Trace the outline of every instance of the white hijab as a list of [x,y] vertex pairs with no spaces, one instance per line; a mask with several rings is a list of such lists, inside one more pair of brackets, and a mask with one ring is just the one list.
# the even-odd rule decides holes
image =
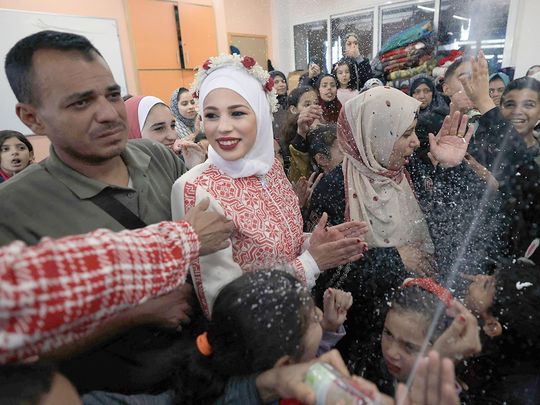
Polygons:
[[260,82],[247,73],[244,69],[231,66],[224,66],[210,73],[201,85],[199,93],[200,107],[204,108],[204,100],[213,89],[224,88],[233,90],[246,100],[256,115],[257,129],[256,140],[251,150],[241,159],[234,161],[224,160],[210,145],[208,151],[208,160],[226,174],[233,178],[240,178],[256,175],[261,176],[266,174],[271,169],[274,160],[272,118],[265,92]]
[[396,141],[408,129],[415,119],[420,102],[396,89],[387,87],[375,87],[350,100],[343,109],[338,121],[338,137],[340,146],[345,155],[343,165],[345,175],[347,203],[350,219],[366,221],[370,229],[365,239],[371,247],[399,247],[405,245],[417,245],[426,252],[433,252],[433,247],[426,223],[404,169],[393,171],[385,169]]

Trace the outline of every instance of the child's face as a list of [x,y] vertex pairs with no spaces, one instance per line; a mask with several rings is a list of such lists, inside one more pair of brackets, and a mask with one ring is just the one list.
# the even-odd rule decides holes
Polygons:
[[322,339],[322,330],[321,323],[323,316],[322,311],[317,307],[313,304],[309,319],[309,324],[303,338],[303,343],[304,351],[300,360],[302,362],[313,360],[315,358]]
[[384,360],[389,373],[400,382],[405,382],[410,374],[425,338],[425,332],[428,328],[428,323],[425,317],[419,313],[395,309],[391,309],[386,316],[381,342],[381,347]]
[[232,161],[238,160],[242,158],[251,150],[255,143],[257,134],[257,125],[256,116],[250,105],[244,98],[234,91],[226,88],[218,88],[210,92],[204,100],[203,115],[204,113],[204,131],[209,143],[219,156],[225,160]]
[[533,130],[540,117],[540,101],[538,93],[530,89],[522,89],[509,91],[502,101],[501,107],[501,111],[505,119],[510,120],[518,133],[523,136],[530,134]]
[[320,83],[319,90],[320,96],[322,100],[327,102],[332,101],[336,98],[337,92],[336,82],[334,78],[330,76],[327,76],[322,79]]
[[469,286],[468,293],[464,300],[467,308],[477,315],[483,318],[488,314],[493,302],[496,290],[496,281],[495,276],[483,275],[472,276],[472,282]]
[[350,79],[350,74],[349,67],[346,65],[339,65],[336,70],[336,74],[340,87],[344,88],[348,86]]
[[0,148],[0,168],[7,173],[11,175],[18,173],[27,167],[33,159],[33,153],[29,151],[28,147],[16,137],[12,137],[5,140],[5,141]]
[[315,91],[308,91],[301,96],[298,103],[297,107],[292,106],[292,112],[295,113],[299,114],[303,111],[307,109],[312,105],[316,105],[318,104],[318,100],[317,95]]

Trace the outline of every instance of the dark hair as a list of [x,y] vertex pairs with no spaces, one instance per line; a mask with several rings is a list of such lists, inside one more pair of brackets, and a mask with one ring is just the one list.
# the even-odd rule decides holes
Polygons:
[[330,156],[330,150],[332,146],[337,138],[336,134],[337,130],[337,125],[334,123],[324,123],[326,124],[321,124],[316,127],[308,132],[307,137],[309,144],[309,153],[312,158],[315,159],[315,156],[320,153],[328,157]]
[[26,364],[9,364],[0,366],[0,396],[2,404],[8,405],[33,404],[38,405],[42,397],[50,391],[55,369],[50,363],[37,362]]
[[194,142],[197,143],[201,142],[203,140],[207,140],[206,134],[205,134],[201,129],[194,139]]
[[528,76],[531,71],[536,68],[540,68],[540,65],[532,65],[527,71],[525,76]]
[[21,133],[17,131],[9,130],[3,130],[1,131],[0,132],[0,148],[5,142],[5,141],[11,138],[16,138],[20,141],[25,144],[29,151],[33,153],[33,146],[26,136],[25,136]]
[[326,77],[330,77],[333,78],[336,84],[336,86],[338,82],[336,77],[334,74],[326,73],[325,74],[321,74],[318,78],[317,82],[316,83],[316,87],[317,91],[319,91],[322,80]]
[[514,80],[510,82],[503,93],[501,97],[501,105],[507,95],[510,91],[516,90],[520,90],[529,89],[536,92],[539,100],[540,100],[540,82],[534,78],[525,76]]
[[428,86],[430,90],[433,94],[435,97],[436,89],[435,91],[435,86],[432,79],[428,77],[424,76],[420,76],[411,81],[411,82],[409,90],[409,95],[412,96],[417,88],[422,84],[424,84]]
[[288,105],[297,107],[301,97],[305,94],[312,91],[316,93],[317,92],[313,87],[309,86],[300,86],[293,90],[292,90],[288,97]]
[[332,72],[336,80],[338,87],[340,86],[339,80],[337,80],[337,68],[340,66],[348,66],[350,75],[350,79],[347,88],[355,90],[358,88],[357,84],[356,63],[352,58],[348,57],[344,57],[339,61],[336,64]]
[[[437,308],[442,302],[436,295],[416,285],[404,288],[399,288],[395,290],[391,305],[392,309],[399,311],[404,311],[417,313],[421,315],[426,319],[428,328],[436,314]],[[432,343],[446,330],[453,320],[443,310],[435,328],[433,335],[430,339]],[[423,333],[427,333],[427,329]]]
[[[515,349],[511,351],[522,358],[526,358],[532,354],[536,359],[540,348],[540,266],[521,259],[514,263],[502,265],[496,271],[494,275],[496,280],[496,289],[491,308],[491,314],[496,317],[503,327],[503,331],[500,339],[508,343],[505,347]],[[530,285],[519,288],[519,283],[530,283]]]
[[303,350],[302,340],[308,326],[308,319],[313,303],[308,292],[299,281],[285,271],[260,271],[244,274],[224,287],[215,300],[212,316],[207,333],[207,338],[212,348],[212,354],[207,357],[198,352],[196,347],[185,348],[176,368],[175,384],[175,403],[189,404],[212,403],[223,393],[227,381],[231,378],[256,374],[272,368],[280,357],[288,355],[299,361]]
[[177,100],[179,100],[182,94],[190,91],[188,90],[190,89],[188,89],[184,87],[180,87],[178,90],[177,96]]
[[275,79],[276,76],[280,76],[285,82],[287,85],[287,79],[283,72],[275,70],[271,71],[269,73],[272,78]]
[[7,78],[16,97],[19,102],[39,104],[40,100],[33,87],[33,57],[35,52],[46,49],[65,51],[78,51],[86,60],[93,61],[96,55],[102,56],[99,52],[88,39],[83,36],[77,34],[47,30],[36,33],[19,40],[8,52],[5,61],[5,69]]
[[459,57],[454,60],[454,61],[447,69],[444,76],[444,82],[446,82],[447,83],[450,78],[454,75],[456,70],[465,62],[468,61],[463,57]]

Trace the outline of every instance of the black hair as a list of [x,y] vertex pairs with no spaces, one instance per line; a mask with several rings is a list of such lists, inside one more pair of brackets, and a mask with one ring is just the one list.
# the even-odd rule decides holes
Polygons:
[[303,351],[302,340],[309,324],[308,318],[314,305],[309,293],[297,279],[283,271],[272,271],[261,270],[251,273],[245,273],[222,289],[214,302],[212,316],[207,333],[207,339],[212,348],[211,356],[203,356],[195,346],[184,348],[184,355],[179,357],[174,380],[175,403],[188,404],[212,403],[223,394],[227,381],[232,377],[252,375],[272,368],[281,357],[287,355],[298,361]]
[[540,68],[540,65],[532,65],[527,71],[525,76],[528,76],[531,71],[536,68]]
[[184,87],[180,87],[178,90],[177,96],[177,100],[179,100],[182,94],[187,93],[185,92],[190,92],[188,91],[190,90]]
[[269,72],[270,75],[274,80],[276,76],[277,76],[281,77],[285,82],[287,85],[287,79],[283,72],[275,70]]
[[5,141],[11,138],[16,138],[23,143],[24,143],[30,152],[33,153],[33,146],[26,136],[25,136],[21,133],[17,131],[9,130],[3,130],[1,131],[0,132],[0,148],[5,142]]
[[[436,314],[438,306],[442,303],[439,297],[429,291],[415,285],[403,288],[399,288],[394,291],[393,299],[391,301],[391,307],[398,311],[418,313],[426,319],[426,328],[423,334],[427,333],[428,329]],[[430,338],[431,344],[450,326],[452,319],[443,310],[437,323],[433,334]]]
[[501,106],[504,100],[504,99],[510,91],[517,90],[529,89],[536,92],[539,100],[540,100],[540,82],[534,78],[525,76],[514,80],[510,82],[503,93],[501,97]]
[[417,88],[422,84],[424,84],[428,86],[430,90],[433,94],[434,97],[436,93],[436,91],[435,86],[432,79],[428,77],[424,76],[420,76],[413,80],[411,82],[409,90],[409,95],[412,96]]
[[468,61],[463,57],[459,57],[454,60],[454,61],[447,69],[444,76],[444,82],[447,83],[450,78],[454,75],[456,70],[465,62]]
[[64,51],[77,51],[88,61],[94,60],[96,55],[102,56],[99,52],[86,37],[77,34],[47,30],[36,33],[19,40],[9,51],[6,56],[5,63],[5,72],[11,87],[18,101],[24,103],[31,103],[38,104],[40,100],[33,87],[33,56],[37,51],[46,49]]
[[0,397],[2,405],[38,405],[44,395],[50,391],[55,370],[51,364],[42,362],[25,364],[9,364],[0,366]]
[[347,88],[354,90],[358,88],[357,83],[358,80],[356,72],[357,70],[355,66],[356,62],[352,58],[348,57],[345,57],[336,63],[332,72],[336,80],[338,87],[340,86],[339,80],[337,80],[337,68],[344,65],[348,66],[350,75],[350,79]]
[[531,355],[537,358],[540,345],[540,266],[521,259],[513,263],[501,265],[495,272],[496,286],[495,293],[490,311],[493,316],[498,320],[503,328],[500,338],[506,343],[505,348],[511,350],[517,357],[526,358]]
[[201,129],[194,139],[194,142],[197,143],[201,142],[203,140],[207,140],[207,138],[204,132]]
[[338,82],[336,77],[334,74],[326,73],[325,74],[321,74],[318,78],[317,82],[316,83],[316,90],[319,91],[322,80],[326,77],[332,77],[334,80],[337,87]]
[[330,156],[330,150],[337,138],[336,134],[337,130],[337,125],[334,123],[324,123],[326,124],[321,124],[316,127],[308,132],[307,137],[309,144],[309,153],[312,158],[315,159],[315,156],[320,153],[328,157]]
[[316,93],[318,92],[312,87],[310,86],[300,86],[293,90],[292,90],[288,97],[288,105],[297,107],[301,97],[305,94],[312,91]]

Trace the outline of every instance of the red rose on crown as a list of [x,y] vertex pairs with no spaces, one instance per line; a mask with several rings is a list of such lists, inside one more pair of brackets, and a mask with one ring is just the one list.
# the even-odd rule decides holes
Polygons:
[[265,90],[269,92],[271,92],[274,86],[274,81],[272,77],[269,77],[264,87]]
[[256,63],[255,59],[252,59],[254,58],[248,56],[244,56],[242,60],[242,63],[245,68],[248,69],[252,68]]
[[199,97],[199,93],[200,92],[196,91],[192,93],[192,97],[198,99]]
[[205,70],[209,70],[211,64],[211,60],[209,59],[207,60],[206,60],[202,66],[203,69]]

